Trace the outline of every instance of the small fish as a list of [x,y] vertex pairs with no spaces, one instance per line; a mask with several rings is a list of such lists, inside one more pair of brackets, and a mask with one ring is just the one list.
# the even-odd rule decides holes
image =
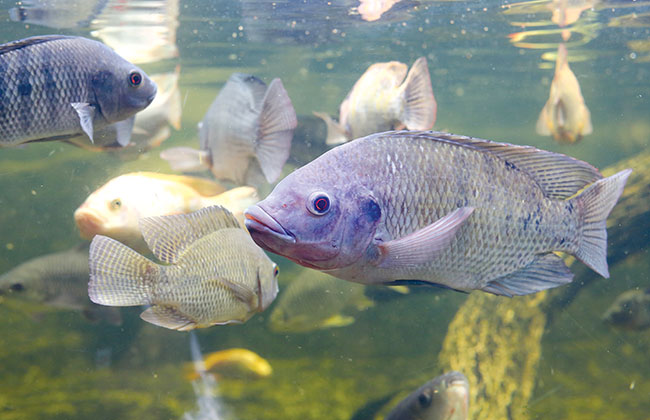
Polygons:
[[19,2],[20,6],[9,9],[9,16],[12,21],[35,24],[57,29],[67,29],[88,27],[93,19],[103,10],[109,0],[23,0]]
[[[156,95],[156,86],[142,70],[122,58],[102,43],[79,37],[51,35],[33,37],[0,45],[0,146],[9,146],[36,141],[65,140],[85,133],[93,142],[93,132],[110,124],[124,121],[149,105]],[[131,132],[124,130],[118,138],[120,144],[128,144]],[[89,55],[95,59],[88,60]]]
[[368,284],[431,283],[462,291],[479,290],[500,295],[523,295],[569,283],[574,276],[555,251],[565,252],[575,256],[600,275],[608,277],[605,221],[620,196],[631,170],[627,169],[605,179],[591,165],[564,155],[536,149],[439,132],[403,132],[378,133],[336,147],[284,178],[265,199],[245,211],[246,225],[256,243],[267,250],[286,257],[301,265],[323,271],[338,278]]
[[437,106],[433,93],[426,58],[420,57],[415,62],[407,75],[407,65],[396,61],[372,64],[355,84],[340,107],[339,123],[334,122],[326,113],[313,113],[327,123],[327,144],[331,145],[343,143],[355,138],[386,130],[406,128],[410,130],[430,130],[435,123]]
[[650,289],[642,290],[635,289],[627,291],[618,296],[602,317],[603,321],[608,323],[616,327],[629,330],[642,330],[650,328]]
[[364,294],[365,286],[342,281],[326,274],[313,270],[305,268],[280,296],[269,317],[270,330],[277,332],[302,333],[322,329],[347,326],[355,321],[354,317],[345,314],[351,310],[363,310],[374,305]]
[[222,186],[206,179],[186,176],[160,174],[151,172],[135,172],[122,175],[112,179],[91,194],[74,213],[75,222],[83,238],[91,240],[95,235],[104,235],[120,241],[143,253],[148,251],[139,228],[140,219],[147,217],[189,213],[213,205],[223,205],[236,216],[243,226],[243,210],[258,201],[257,191],[251,187],[240,187],[226,191]]
[[[203,361],[203,372],[209,372],[216,375],[218,380],[221,377],[252,379],[256,379],[268,377],[272,374],[272,368],[269,362],[254,352],[243,348],[232,348],[211,353],[206,356]],[[185,376],[187,380],[194,381],[200,377],[202,371],[195,369],[194,362],[185,367]]]
[[179,0],[165,0],[151,1],[131,0],[110,0],[103,10],[91,23],[91,35],[98,38],[128,60],[134,63],[149,63],[178,57],[178,48],[176,42],[176,35],[179,24]]
[[210,169],[217,179],[230,180],[238,184],[258,185],[262,177],[271,184],[279,177],[290,152],[292,136],[297,124],[295,111],[280,79],[274,79],[267,88],[265,83],[253,76],[240,73],[233,73],[225,85],[211,105],[199,126],[200,150],[183,147],[167,149],[161,153],[161,158],[168,160],[173,170],[194,171]]
[[357,10],[363,20],[368,21],[374,21],[379,20],[384,13],[388,11],[397,3],[402,0],[359,0],[359,5]]
[[165,265],[157,264],[117,241],[102,235],[95,236],[90,246],[88,295],[94,303],[110,306],[150,306],[140,315],[143,320],[162,327],[183,331],[232,323],[243,323],[256,313],[265,310],[274,300],[278,291],[278,268],[253,241],[234,216],[223,207],[213,206],[188,214],[145,218],[140,221],[140,229],[153,254]]
[[539,116],[536,128],[538,134],[546,136],[553,135],[554,139],[563,142],[573,143],[592,132],[590,113],[584,102],[578,81],[568,65],[567,52],[565,45],[561,43],[558,48],[555,75],[551,85],[550,96]]
[[[160,145],[165,140],[171,136],[170,124],[175,130],[180,130],[182,108],[180,93],[178,89],[178,82],[180,74],[180,66],[177,66],[175,72],[151,75],[151,79],[158,87],[157,95],[151,104],[142,111],[124,122],[109,125],[99,130],[94,133],[94,140],[92,144],[85,134],[67,140],[67,142],[85,149],[95,151],[116,151],[122,154],[129,153],[142,153]],[[130,133],[130,144],[122,145],[118,140],[122,129]]]
[[404,399],[392,410],[385,416],[385,420],[467,420],[469,405],[469,384],[467,379],[461,372],[451,371],[428,382],[423,385]]
[[33,314],[37,314],[45,311],[49,308],[80,311],[88,320],[98,320],[103,319],[112,324],[117,325],[121,324],[121,317],[118,308],[108,308],[93,304],[88,298],[87,291],[87,284],[89,276],[88,259],[88,245],[73,248],[69,250],[36,257],[20,264],[0,277],[0,294],[4,299],[3,304]]

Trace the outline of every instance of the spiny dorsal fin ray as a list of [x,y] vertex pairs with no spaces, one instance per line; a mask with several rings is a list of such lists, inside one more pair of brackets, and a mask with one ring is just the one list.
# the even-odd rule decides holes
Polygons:
[[10,42],[0,46],[0,55],[23,48],[34,45],[51,41],[63,39],[72,39],[77,38],[73,36],[55,35],[42,35],[40,36],[36,36]]
[[525,172],[538,184],[548,198],[559,199],[565,199],[573,195],[586,186],[602,178],[598,170],[589,164],[571,157],[557,153],[545,151],[529,146],[522,146],[495,142],[481,139],[441,132],[416,132],[403,131],[399,132],[390,132],[391,136],[397,135],[405,137],[426,138],[435,141],[453,144],[489,153]]
[[170,264],[176,263],[183,254],[189,245],[206,235],[225,228],[241,228],[236,218],[226,208],[219,206],[211,206],[189,214],[152,217],[141,219],[139,223],[141,232],[148,246],[156,257],[163,262]]

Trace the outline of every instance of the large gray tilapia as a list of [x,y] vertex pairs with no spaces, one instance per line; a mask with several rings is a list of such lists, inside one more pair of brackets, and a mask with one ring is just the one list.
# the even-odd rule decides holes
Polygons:
[[605,220],[621,194],[631,170],[627,169],[605,179],[591,165],[567,156],[538,149],[437,132],[388,132],[368,136],[335,148],[284,178],[267,198],[245,212],[247,229],[260,246],[305,266],[318,269],[340,278],[361,283],[427,282],[465,291],[477,289],[500,295],[524,295],[571,282],[573,275],[555,251],[571,253],[602,276],[608,277]]
[[119,308],[109,308],[96,305],[89,300],[87,293],[87,285],[89,276],[88,255],[88,246],[84,245],[66,251],[49,254],[33,258],[18,265],[6,273],[0,276],[0,296],[4,298],[3,304],[28,313],[38,313],[43,312],[50,308],[81,311],[84,316],[92,320],[104,319],[113,324],[121,324],[121,318]]
[[233,73],[210,107],[199,125],[200,150],[183,147],[170,148],[161,153],[162,158],[169,161],[173,170],[194,171],[209,168],[217,179],[231,180],[239,184],[257,185],[263,176],[269,182],[274,182],[279,176],[290,152],[292,136],[297,123],[296,115],[290,99],[280,79],[273,79],[268,88],[264,82],[253,76],[240,73]]
[[249,235],[229,211],[219,206],[212,206],[189,214],[146,218],[140,220],[140,229],[153,254],[166,265],[157,264],[117,241],[97,234],[91,243],[89,256],[90,278],[87,294],[94,303],[111,306],[151,305],[141,315],[142,319],[159,326],[179,330],[189,330],[213,325],[244,322],[256,313],[266,309],[274,300],[278,291],[277,278],[278,268],[251,239]]
[[93,141],[93,132],[109,125],[127,120],[124,128],[117,137],[119,144],[128,144],[133,123],[127,119],[150,104],[156,95],[156,86],[142,70],[122,58],[102,43],[80,37],[49,35],[28,38],[0,45],[0,146],[10,146],[33,141],[66,140],[84,133]]

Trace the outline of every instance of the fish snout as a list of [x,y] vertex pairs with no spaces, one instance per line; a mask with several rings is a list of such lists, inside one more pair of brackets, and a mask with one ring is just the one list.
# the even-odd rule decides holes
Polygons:
[[95,212],[85,207],[81,207],[75,211],[74,216],[75,222],[80,232],[81,237],[88,240],[92,239],[96,235],[100,233],[102,226],[102,220]]
[[249,207],[244,211],[245,225],[253,238],[257,243],[259,239],[269,236],[277,240],[293,244],[296,242],[295,237],[288,232],[270,215],[258,205],[254,205]]

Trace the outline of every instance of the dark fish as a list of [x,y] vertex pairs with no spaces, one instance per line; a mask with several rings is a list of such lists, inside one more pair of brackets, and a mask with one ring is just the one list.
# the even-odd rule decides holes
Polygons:
[[428,382],[409,395],[385,416],[385,420],[467,420],[469,404],[469,384],[467,379],[461,372],[451,371]]
[[650,289],[644,290],[630,290],[625,292],[618,296],[602,317],[603,321],[619,328],[631,330],[642,330],[650,328]]
[[9,16],[12,21],[41,25],[58,29],[77,28],[88,27],[93,19],[103,10],[109,0],[21,0],[18,6],[9,10]]
[[123,145],[128,143],[133,122],[126,120],[150,104],[156,94],[156,86],[142,70],[122,58],[102,43],[79,37],[51,35],[29,38],[0,45],[0,131],[0,146],[8,146],[37,141],[65,140],[85,133],[92,142],[94,131],[115,123],[124,122],[125,126],[118,129],[118,142]]
[[146,321],[167,328],[185,331],[219,324],[242,323],[271,304],[277,295],[277,267],[259,247],[255,245],[246,231],[229,211],[219,206],[212,206],[190,214],[144,218],[140,220],[140,230],[152,252],[164,265],[157,264],[117,241],[97,234],[91,243],[89,256],[90,276],[88,295],[93,302],[109,306],[127,306],[150,305],[140,316]]
[[263,81],[251,75],[234,73],[230,77],[225,85],[209,108],[199,126],[200,150],[183,147],[167,149],[160,154],[162,158],[169,161],[172,169],[184,171],[211,170],[217,179],[231,180],[238,184],[258,185],[264,177],[269,183],[275,181],[279,176],[290,152],[292,136],[297,123],[295,111],[280,79],[274,79],[268,87]]
[[500,295],[523,295],[569,283],[574,276],[554,250],[572,254],[602,276],[608,277],[605,221],[620,196],[631,170],[627,169],[605,179],[591,165],[564,155],[531,148],[438,132],[388,132],[368,136],[337,147],[284,178],[266,199],[245,211],[246,225],[253,238],[260,246],[310,268],[315,268],[342,279],[369,284],[419,280],[465,291],[477,289]]
[[0,276],[0,297],[5,299],[4,304],[29,313],[37,313],[45,311],[49,308],[55,308],[81,311],[84,316],[91,320],[104,319],[113,324],[121,324],[119,309],[115,308],[108,308],[93,304],[88,298],[87,291],[87,285],[89,277],[88,256],[88,245],[61,252],[54,253],[34,258],[21,264],[4,274]]

